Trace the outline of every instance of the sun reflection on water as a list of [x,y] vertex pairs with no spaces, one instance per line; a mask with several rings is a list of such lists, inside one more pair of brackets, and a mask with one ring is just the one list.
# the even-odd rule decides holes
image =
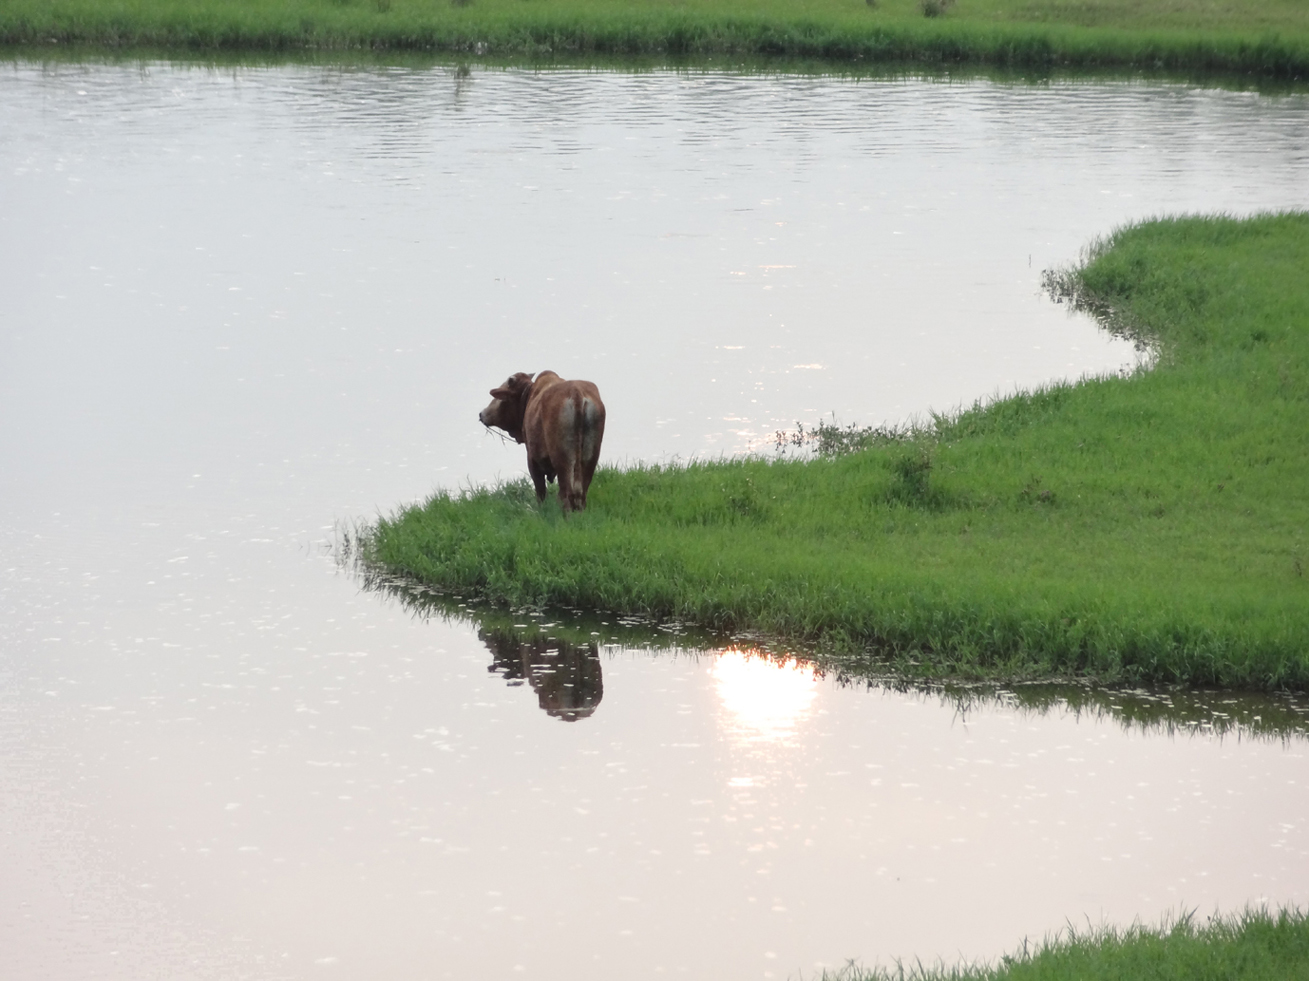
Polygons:
[[783,660],[766,656],[761,651],[750,649],[726,649],[717,656],[711,671],[719,697],[734,735],[747,742],[773,742],[785,740],[794,735],[798,726],[809,713],[816,694],[817,682],[814,668],[793,658]]

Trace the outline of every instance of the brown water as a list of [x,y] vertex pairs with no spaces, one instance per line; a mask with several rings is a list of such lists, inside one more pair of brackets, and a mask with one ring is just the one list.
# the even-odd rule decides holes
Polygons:
[[1007,85],[690,74],[359,69],[7,64],[0,69],[0,910],[0,949],[13,976],[63,978],[546,977],[783,977],[849,959],[990,957],[1064,925],[1309,900],[1309,835],[1303,702],[1034,690],[971,697],[844,684],[797,661],[603,621],[425,617],[340,570],[330,547],[338,525],[445,486],[520,474],[522,451],[486,437],[474,420],[487,390],[511,370],[549,368],[598,382],[609,406],[609,460],[742,452],[795,420],[893,421],[1019,386],[1122,367],[1135,353],[1037,296],[1038,274],[1123,220],[1163,212],[1309,205],[1309,100],[1133,83]]

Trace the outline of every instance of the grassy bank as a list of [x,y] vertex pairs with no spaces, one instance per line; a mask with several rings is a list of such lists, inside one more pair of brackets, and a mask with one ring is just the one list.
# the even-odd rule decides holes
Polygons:
[[1176,683],[1266,689],[1309,688],[1309,214],[1248,219],[1196,218],[1153,221],[1115,233],[1065,282],[1122,326],[1150,336],[1161,352],[1157,368],[1134,376],[1061,384],[962,412],[913,435],[869,433],[863,450],[815,460],[745,460],[598,472],[585,513],[565,523],[551,500],[539,511],[526,481],[456,496],[444,493],[378,523],[370,547],[371,558],[389,571],[502,605],[590,608],[689,621],[722,631],[755,631],[878,661],[893,670],[919,677],[1088,677],[1111,683]]
[[1046,68],[1111,66],[1155,70],[1226,72],[1281,79],[1309,78],[1309,5],[1296,0],[750,0],[6,0],[0,6],[0,44],[27,47],[83,45],[184,50],[419,50],[549,58],[562,55],[777,56],[843,62],[964,63]]
[[891,970],[865,970],[854,967],[822,975],[824,981],[1128,981],[1306,981],[1309,977],[1309,917],[1298,911],[1255,911],[1198,924],[1189,916],[1161,928],[1134,927],[1123,931],[1111,929],[1075,933],[1007,957],[992,968],[910,968]]

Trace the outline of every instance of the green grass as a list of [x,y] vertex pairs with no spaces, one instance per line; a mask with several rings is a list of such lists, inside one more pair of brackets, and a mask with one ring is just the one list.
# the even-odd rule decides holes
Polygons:
[[939,16],[924,17],[924,0],[692,0],[184,0],[3,0],[0,4],[0,44],[26,47],[81,45],[199,51],[414,50],[554,58],[567,55],[690,57],[715,55],[820,59],[845,64],[898,62],[1084,68],[1099,66],[1230,73],[1285,79],[1309,78],[1309,5],[1300,0],[957,0]]
[[1275,912],[1249,910],[1237,916],[1212,918],[1200,925],[1189,915],[1158,928],[1137,926],[1124,930],[1107,929],[1067,932],[1061,937],[1002,959],[999,964],[987,967],[898,967],[894,969],[864,969],[854,966],[821,975],[825,981],[1306,981],[1309,977],[1309,915],[1294,909]]
[[539,509],[526,480],[455,496],[445,492],[379,522],[367,547],[370,560],[392,573],[502,606],[587,608],[682,620],[723,632],[754,632],[825,651],[866,658],[907,677],[974,679],[1088,678],[1113,684],[1166,683],[1252,689],[1309,690],[1309,214],[1157,220],[1118,231],[1062,280],[1125,328],[1147,334],[1160,351],[1157,368],[1132,376],[1054,385],[967,410],[912,434],[872,433],[864,450],[811,460],[750,459],[599,471],[586,512],[565,522],[551,498]]

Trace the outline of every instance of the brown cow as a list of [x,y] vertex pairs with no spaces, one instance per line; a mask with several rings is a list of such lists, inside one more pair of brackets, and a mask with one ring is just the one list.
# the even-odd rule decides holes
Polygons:
[[587,492],[597,464],[605,423],[605,409],[595,385],[587,381],[567,381],[551,371],[543,371],[533,380],[531,375],[520,372],[513,375],[501,386],[490,391],[493,401],[478,414],[483,425],[498,427],[526,446],[529,468],[538,499],[542,502],[546,495],[546,481],[558,479],[560,504],[565,512],[585,509]]

